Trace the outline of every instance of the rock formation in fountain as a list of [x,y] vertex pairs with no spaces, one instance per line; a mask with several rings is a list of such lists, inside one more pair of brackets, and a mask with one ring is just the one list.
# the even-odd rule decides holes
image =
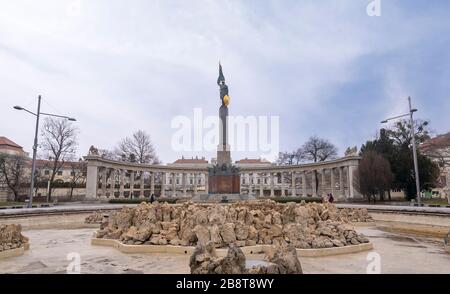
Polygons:
[[1,225],[0,228],[0,252],[17,248],[19,248],[25,245],[29,241],[28,238],[22,235],[22,229],[21,225],[10,224],[8,225]]
[[184,203],[183,205],[173,205],[157,203],[149,204],[143,203],[134,208],[125,207],[119,211],[112,212],[109,217],[101,224],[100,229],[96,234],[96,238],[116,239],[126,244],[172,245],[191,246],[212,242],[216,248],[225,247],[232,245],[239,247],[261,244],[274,244],[278,242],[285,242],[292,245],[296,248],[326,248],[360,244],[369,242],[366,237],[356,232],[349,222],[348,216],[353,220],[366,221],[370,220],[366,210],[359,210],[350,213],[349,210],[340,210],[331,204],[310,203],[306,204],[289,203],[283,204],[268,200],[259,202],[240,202],[229,205]]

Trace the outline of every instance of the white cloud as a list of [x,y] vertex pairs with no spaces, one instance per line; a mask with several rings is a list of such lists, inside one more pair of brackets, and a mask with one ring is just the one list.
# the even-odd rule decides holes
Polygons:
[[[337,104],[329,98],[340,86],[357,78],[359,61],[385,53],[399,50],[426,35],[428,26],[416,28],[417,34],[402,34],[414,20],[405,21],[398,7],[387,3],[383,8],[383,17],[378,19],[368,18],[365,12],[366,1],[331,1],[320,4],[316,1],[268,1],[255,3],[240,1],[131,1],[125,5],[122,1],[1,1],[0,21],[0,76],[4,82],[0,90],[1,103],[0,114],[1,121],[0,132],[28,148],[32,142],[32,120],[10,109],[13,104],[22,104],[34,108],[34,97],[42,93],[45,102],[42,106],[53,111],[77,116],[80,130],[80,155],[85,154],[90,145],[111,149],[119,139],[138,129],[144,129],[151,134],[161,158],[167,163],[181,156],[170,149],[170,119],[177,115],[191,115],[193,107],[202,107],[207,115],[216,113],[218,108],[217,61],[221,59],[229,86],[232,101],[230,112],[234,114],[253,115],[280,115],[282,150],[299,144],[310,135],[318,133],[339,139],[346,130],[320,130],[309,121],[324,118],[328,104]],[[398,69],[392,69],[386,79],[388,97],[400,97],[403,84]],[[69,9],[73,3],[80,4],[75,11]],[[299,124],[309,126],[300,131]],[[21,122],[5,125],[4,121]],[[210,157],[215,154],[198,154]]]

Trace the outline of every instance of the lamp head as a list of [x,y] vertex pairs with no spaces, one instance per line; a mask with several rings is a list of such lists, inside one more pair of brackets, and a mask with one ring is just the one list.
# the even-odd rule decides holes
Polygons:
[[17,110],[22,110],[24,109],[20,106],[14,106],[13,108]]
[[383,124],[388,123],[388,120],[384,120],[380,122]]
[[69,121],[76,121],[76,119],[74,118],[68,118]]

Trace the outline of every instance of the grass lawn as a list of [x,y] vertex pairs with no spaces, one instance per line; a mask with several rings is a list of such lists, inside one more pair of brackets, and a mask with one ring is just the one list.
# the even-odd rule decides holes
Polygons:
[[433,205],[450,205],[447,200],[448,199],[422,199],[422,201],[424,204]]
[[18,206],[25,205],[25,203],[23,202],[5,201],[7,202],[0,202],[0,207],[11,206]]

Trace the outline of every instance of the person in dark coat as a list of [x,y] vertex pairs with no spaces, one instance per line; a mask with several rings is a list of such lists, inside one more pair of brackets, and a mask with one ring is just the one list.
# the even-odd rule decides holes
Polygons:
[[329,203],[333,203],[334,199],[333,195],[332,194],[331,192],[329,195],[328,201]]
[[155,200],[155,195],[153,194],[151,194],[150,199],[150,203],[153,203]]

